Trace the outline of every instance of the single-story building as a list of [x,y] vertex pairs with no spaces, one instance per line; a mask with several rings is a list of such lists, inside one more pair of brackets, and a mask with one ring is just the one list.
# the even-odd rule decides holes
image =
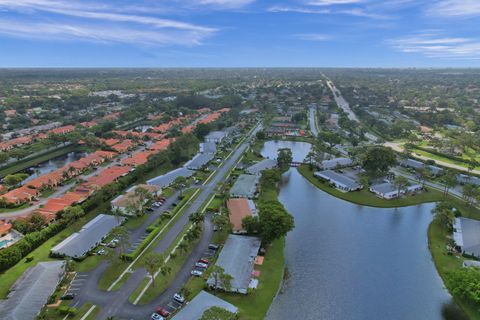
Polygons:
[[6,300],[0,300],[0,314],[2,320],[18,320],[35,319],[43,307],[47,302],[49,297],[54,293],[64,274],[64,261],[49,261],[47,262],[40,262],[33,267],[28,268],[14,284]]
[[462,174],[458,174],[457,177],[457,181],[458,183],[463,185],[468,184],[472,184],[476,186],[480,186],[480,178],[473,176]]
[[[397,198],[399,195],[399,189],[393,184],[389,182],[383,182],[385,183],[376,184],[372,185],[369,189],[370,191],[374,193],[379,197],[385,199],[390,199]],[[409,186],[405,187],[407,188],[400,189],[400,195],[409,192],[413,192],[422,190],[422,186],[417,184]]]
[[200,153],[202,153],[215,154],[217,150],[216,145],[216,143],[212,142],[203,142],[205,143],[200,143],[199,148],[200,146]]
[[238,312],[238,308],[231,304],[205,291],[201,291],[201,292],[180,310],[171,320],[197,320],[201,319],[204,312],[213,307],[218,307],[226,310],[230,312],[235,314]]
[[338,190],[346,192],[359,190],[364,187],[356,181],[340,173],[338,173],[332,170],[325,170],[323,171],[319,171],[314,173],[314,177],[315,176],[328,182],[334,185]]
[[227,133],[223,131],[211,131],[206,137],[205,135],[204,141],[208,143],[208,142],[212,142],[217,144],[222,142],[222,141],[227,135]]
[[187,178],[193,175],[196,172],[189,169],[182,167],[171,171],[163,175],[154,178],[147,181],[148,185],[156,185],[162,188],[167,187],[173,183],[177,177],[183,176],[183,177]]
[[259,175],[264,170],[271,169],[277,166],[277,161],[272,159],[265,159],[258,162],[256,163],[246,169],[247,174]]
[[350,166],[354,163],[353,162],[350,158],[333,158],[335,159],[325,160],[321,162],[321,168],[324,170],[330,170],[338,168],[342,168],[345,167]]
[[[229,235],[221,252],[216,262],[216,265],[222,267],[225,273],[231,276],[230,289],[228,291],[246,294],[252,279],[252,274],[254,267],[254,262],[260,248],[261,243],[260,239],[253,237],[237,235]],[[215,278],[211,275],[207,281],[208,285],[213,288],[217,287],[225,290],[222,285],[215,282]]]
[[227,200],[227,207],[229,211],[229,215],[230,221],[232,225],[232,229],[233,233],[244,233],[247,231],[243,229],[242,222],[243,218],[250,216],[257,216],[257,210],[255,204],[252,200],[245,198],[234,198]]
[[475,256],[480,258],[480,221],[467,218],[460,217],[455,219],[453,228],[454,228],[453,238],[456,246],[461,252],[466,254]]
[[236,198],[252,198],[255,196],[257,189],[257,185],[259,181],[259,177],[256,175],[242,174],[238,176],[238,177],[230,191],[230,196]]
[[199,153],[196,155],[183,166],[186,168],[192,170],[200,170],[212,160],[214,159],[214,154],[210,153]]
[[399,162],[400,166],[406,167],[407,168],[411,168],[417,170],[421,169],[426,166],[430,171],[432,175],[436,176],[442,173],[443,169],[439,167],[432,165],[427,165],[420,161],[412,159],[408,159],[402,160]]
[[139,188],[146,190],[154,197],[161,196],[162,190],[158,185],[139,184],[127,190],[125,194],[120,195],[111,201],[112,210],[118,210],[124,214],[129,215],[130,213],[128,209],[128,206],[133,203],[138,203],[139,198],[136,194],[136,189]]
[[66,256],[74,258],[80,258],[86,255],[90,251],[100,244],[100,243],[108,234],[112,229],[120,225],[124,219],[123,217],[115,217],[110,215],[100,214],[99,215],[83,226],[83,228],[78,232],[74,233],[70,236],[51,249],[51,254],[55,256]]

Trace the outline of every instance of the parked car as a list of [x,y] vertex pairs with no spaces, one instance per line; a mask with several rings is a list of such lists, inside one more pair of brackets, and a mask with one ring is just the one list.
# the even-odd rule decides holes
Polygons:
[[179,302],[177,303],[183,304],[185,301],[185,299],[181,294],[177,293],[173,296],[174,301]]
[[64,295],[61,298],[61,300],[73,300],[75,296],[76,295],[72,293],[68,293]]
[[106,254],[106,250],[105,249],[101,249],[98,251],[97,252],[98,255],[102,255]]
[[199,277],[203,275],[203,272],[197,269],[195,269],[191,271],[191,275],[194,276]]
[[159,208],[161,206],[160,203],[156,202],[152,204],[152,207]]
[[146,210],[147,211],[151,212],[154,211],[151,207],[147,207]]
[[209,264],[209,260],[204,258],[201,259],[197,261],[203,263],[206,263],[204,264]]
[[160,316],[166,317],[170,316],[170,312],[164,308],[162,307],[160,307],[156,309],[156,313],[162,315]]
[[157,313],[153,313],[151,316],[151,320],[163,320],[166,319]]
[[212,250],[217,250],[219,249],[219,245],[215,244],[209,244],[208,248]]
[[201,262],[197,262],[195,265],[196,267],[205,269],[208,268],[208,264],[203,263]]

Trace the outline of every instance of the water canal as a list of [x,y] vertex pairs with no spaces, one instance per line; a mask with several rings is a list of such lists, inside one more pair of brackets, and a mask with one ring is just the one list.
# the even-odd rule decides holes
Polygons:
[[[292,168],[284,174],[279,199],[295,218],[295,229],[287,235],[285,252],[288,277],[281,292],[273,303],[267,319],[286,319],[299,318],[304,320],[323,319],[329,320],[338,319],[442,319],[442,308],[451,302],[451,297],[445,289],[432,261],[427,242],[427,229],[432,217],[431,210],[435,204],[426,204],[395,209],[372,208],[353,204],[336,198],[316,188],[300,175],[296,169]],[[290,147],[296,159],[309,152],[304,143],[267,142],[262,151],[263,155],[274,159],[277,148]]]

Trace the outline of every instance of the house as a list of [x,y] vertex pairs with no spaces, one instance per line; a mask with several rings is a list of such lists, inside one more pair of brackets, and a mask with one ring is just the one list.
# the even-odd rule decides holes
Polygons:
[[480,221],[467,218],[460,217],[455,219],[453,229],[454,229],[453,236],[456,247],[464,254],[472,255],[478,258],[480,257]]
[[350,166],[354,163],[353,162],[350,158],[345,158],[339,157],[341,158],[336,158],[328,160],[325,160],[321,162],[321,168],[324,170],[330,170]]
[[359,190],[364,187],[356,181],[344,175],[331,170],[325,170],[323,171],[319,171],[314,173],[314,177],[315,176],[330,183],[340,190],[340,191],[347,192]]
[[156,185],[162,188],[167,187],[172,184],[175,180],[176,178],[181,176],[187,178],[191,176],[196,172],[183,167],[182,167],[171,171],[163,175],[154,178],[147,181],[147,184],[152,185]]
[[205,142],[212,142],[217,144],[222,142],[223,139],[227,136],[226,132],[222,131],[212,131],[204,138]]
[[124,219],[123,217],[115,217],[110,215],[100,214],[99,215],[83,226],[80,231],[73,234],[52,248],[51,253],[52,255],[62,257],[66,256],[74,258],[80,258],[86,255],[90,251],[100,244],[100,243],[114,227],[116,227],[122,223]]
[[18,232],[14,229],[13,228],[12,224],[3,220],[0,220],[0,249],[2,249],[11,246],[23,237],[23,235]]
[[203,142],[205,143],[200,143],[199,148],[200,146],[200,153],[215,154],[217,150],[216,145],[214,142]]
[[399,188],[393,184],[389,182],[386,182],[378,184],[373,185],[368,189],[379,197],[385,199],[391,199],[396,198],[403,194],[410,192],[415,192],[420,191],[424,188],[420,185],[416,184],[407,186],[399,190]]
[[210,161],[214,159],[214,154],[208,153],[199,153],[196,155],[183,166],[186,168],[192,170],[199,170],[206,166]]
[[88,185],[98,189],[115,181],[121,177],[126,176],[133,168],[129,166],[113,166],[104,170],[97,175],[88,178],[87,181]]
[[131,215],[131,212],[129,210],[129,206],[132,204],[136,204],[140,197],[136,195],[135,191],[138,187],[146,190],[154,197],[160,196],[162,192],[161,188],[159,186],[153,185],[144,184],[140,184],[131,188],[127,190],[125,194],[119,196],[112,200],[111,203],[112,210],[119,210],[123,214],[127,215]]
[[427,167],[430,171],[432,175],[436,176],[442,173],[443,169],[439,167],[431,165],[427,165],[420,161],[412,159],[408,158],[410,159],[405,159],[400,161],[399,164],[404,167],[411,168],[415,170],[419,170],[425,167]]
[[150,150],[158,152],[164,150],[166,150],[173,141],[174,143],[175,139],[173,138],[171,139],[164,139],[156,142],[147,147],[148,150]]
[[234,198],[247,198],[251,199],[255,196],[257,189],[257,185],[259,181],[259,177],[256,175],[242,174],[238,176],[238,177],[230,191],[230,196]]
[[145,152],[140,152],[133,154],[130,158],[126,158],[121,161],[122,165],[126,165],[135,167],[136,166],[142,165],[148,162],[148,160],[149,156],[153,154],[153,152],[149,152],[147,151]]
[[119,153],[123,153],[127,152],[134,147],[134,145],[133,141],[129,139],[126,139],[121,142],[116,144],[111,147],[114,150]]
[[0,198],[5,200],[7,204],[17,205],[31,201],[36,200],[39,194],[39,190],[30,188],[27,186],[23,186],[18,188],[17,188],[6,193],[0,196]]
[[68,126],[64,126],[52,129],[47,132],[47,134],[65,134],[71,132],[75,130],[75,126],[71,125],[66,125]]
[[50,296],[54,293],[64,274],[64,261],[50,261],[46,262],[38,262],[35,266],[28,268],[14,284],[6,300],[0,300],[0,312],[2,320],[15,320],[36,319],[38,315]]
[[198,295],[176,313],[172,320],[188,320],[201,319],[204,312],[213,307],[221,308],[235,314],[238,312],[238,308],[222,299],[205,291],[201,291]]
[[249,174],[256,175],[260,175],[262,171],[269,169],[271,169],[277,166],[277,161],[273,159],[265,159],[258,162],[256,163],[246,169],[246,172]]
[[243,229],[242,222],[243,219],[248,216],[257,216],[257,212],[256,207],[253,201],[249,199],[245,198],[234,198],[227,200],[227,207],[229,211],[229,218],[232,225],[232,229],[233,233],[246,233],[246,230]]
[[[254,263],[259,251],[261,243],[260,238],[238,235],[229,235],[221,252],[215,264],[223,269],[225,273],[231,276],[229,292],[234,292],[246,294],[252,282],[252,274],[254,270]],[[212,288],[217,288],[226,289],[220,284],[216,283],[214,276],[211,274],[207,281],[207,285]]]
[[463,174],[458,174],[457,177],[457,181],[458,183],[463,185],[468,184],[472,184],[476,186],[480,186],[480,178]]

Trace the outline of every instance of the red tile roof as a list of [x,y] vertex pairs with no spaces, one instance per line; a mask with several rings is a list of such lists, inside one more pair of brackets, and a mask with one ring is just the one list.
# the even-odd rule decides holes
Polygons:
[[49,134],[63,134],[71,132],[76,128],[72,125],[66,125],[68,126],[64,126],[52,129],[47,132]]

